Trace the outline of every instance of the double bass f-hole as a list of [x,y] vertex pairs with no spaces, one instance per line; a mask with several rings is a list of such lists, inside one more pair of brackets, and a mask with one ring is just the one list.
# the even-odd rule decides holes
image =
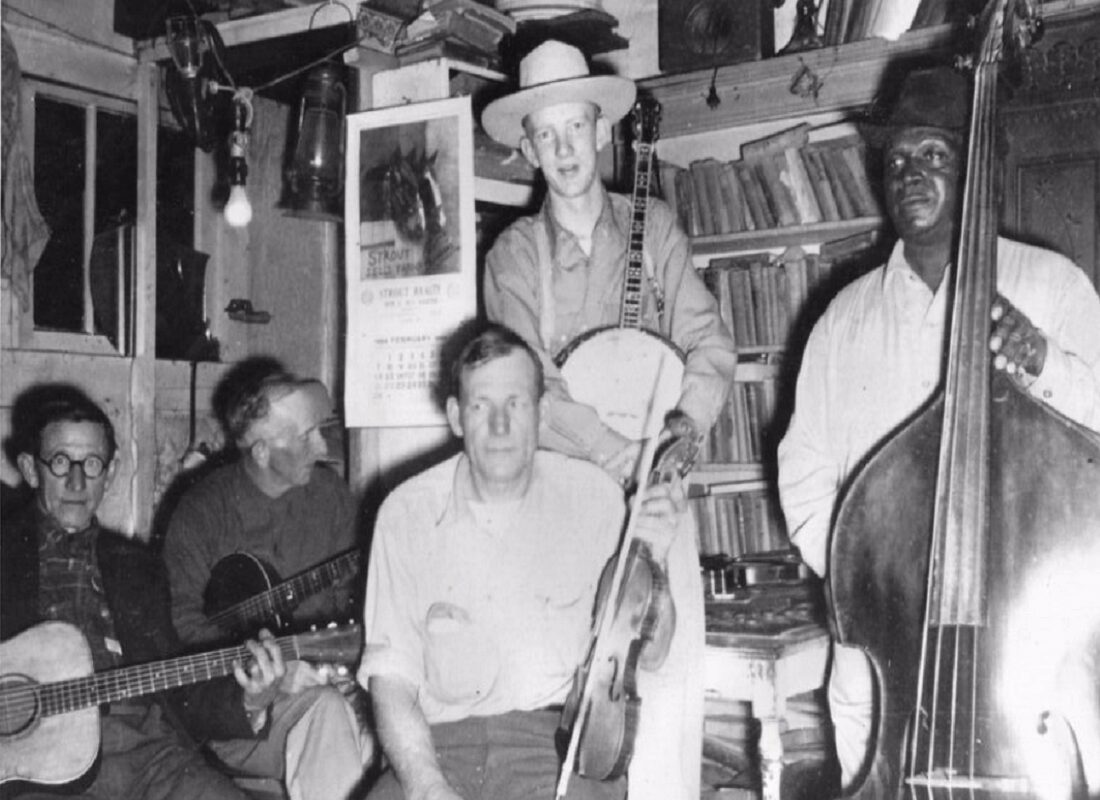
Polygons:
[[647,442],[640,463],[653,465],[645,482],[632,499],[631,514],[619,551],[603,574],[597,594],[596,624],[586,660],[578,669],[562,713],[560,733],[569,737],[556,797],[564,797],[572,771],[595,780],[612,780],[625,774],[631,758],[641,707],[636,684],[636,670],[656,670],[666,658],[675,627],[675,608],[669,593],[664,555],[655,554],[648,543],[634,535],[646,488],[668,482],[687,474],[694,462],[699,444],[691,437],[672,437],[665,440]]

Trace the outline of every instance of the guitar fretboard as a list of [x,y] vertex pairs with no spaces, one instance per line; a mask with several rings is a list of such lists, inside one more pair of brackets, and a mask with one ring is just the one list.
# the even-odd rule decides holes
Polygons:
[[269,589],[210,616],[209,620],[218,625],[231,630],[246,628],[251,625],[268,622],[295,609],[303,600],[350,576],[358,568],[360,557],[359,550],[353,550],[326,563],[310,569]]
[[[222,677],[232,672],[234,662],[247,663],[251,655],[245,646],[237,646],[206,653],[109,671],[79,678],[42,685],[24,684],[0,692],[0,705],[11,709],[22,703],[38,703],[42,717],[67,713],[103,703],[136,697]],[[297,635],[276,640],[284,659],[288,661],[301,658]]]
[[635,144],[637,164],[634,179],[631,228],[629,236],[628,257],[619,322],[620,327],[640,328],[641,318],[644,245],[653,149],[652,143],[639,141]]

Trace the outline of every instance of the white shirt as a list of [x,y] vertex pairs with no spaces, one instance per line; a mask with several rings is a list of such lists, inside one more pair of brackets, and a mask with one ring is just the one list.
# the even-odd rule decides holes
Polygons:
[[[928,401],[941,383],[950,273],[934,293],[905,260],[900,240],[885,265],[854,281],[837,295],[812,331],[803,354],[791,424],[779,448],[779,490],[788,528],[805,561],[819,575],[825,575],[829,530],[838,488],[872,448]],[[1029,393],[1082,425],[1100,432],[1100,299],[1086,275],[1069,260],[1053,252],[999,238],[997,288],[1046,335],[1049,349],[1042,374],[1028,388]]]

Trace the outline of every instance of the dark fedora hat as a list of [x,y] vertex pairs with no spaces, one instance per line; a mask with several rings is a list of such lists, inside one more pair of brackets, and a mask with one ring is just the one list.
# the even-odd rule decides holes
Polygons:
[[865,137],[873,144],[886,144],[899,129],[917,127],[929,127],[945,130],[958,135],[964,135],[969,121],[971,94],[968,75],[946,66],[911,71],[906,77],[888,116],[880,121],[870,121],[863,126]]

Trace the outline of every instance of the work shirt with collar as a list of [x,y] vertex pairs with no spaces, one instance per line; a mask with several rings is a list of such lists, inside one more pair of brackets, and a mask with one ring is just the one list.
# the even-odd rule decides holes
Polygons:
[[[829,528],[839,487],[874,447],[932,397],[943,378],[950,271],[934,293],[905,260],[902,241],[897,242],[886,264],[850,284],[837,295],[812,331],[803,354],[791,424],[779,448],[779,489],[788,527],[806,562],[819,575],[825,575]],[[1100,299],[1086,276],[1071,261],[1051,251],[1000,238],[998,244],[997,289],[1042,331],[1049,345],[1043,373],[1027,387],[1028,393],[1082,425],[1100,432]]]
[[625,506],[618,486],[595,465],[547,451],[537,451],[529,490],[521,500],[498,505],[477,500],[466,455],[457,455],[400,485],[382,504],[375,527],[366,583],[365,622],[366,645],[357,680],[365,687],[372,675],[396,675],[417,686],[419,704],[429,724],[535,709],[563,702],[589,642],[596,588],[602,568],[618,546]]
[[[591,255],[586,255],[576,236],[554,221],[548,199],[538,213],[518,220],[500,235],[487,256],[483,290],[487,317],[513,329],[538,351],[545,367],[550,401],[540,434],[542,446],[602,463],[618,451],[621,441],[599,419],[594,408],[573,401],[552,359],[575,338],[593,328],[618,324],[627,264],[629,237],[633,209],[630,198],[604,191],[603,209],[592,233]],[[716,302],[691,264],[690,245],[666,203],[658,199],[649,200],[644,250],[648,264],[643,273],[641,327],[664,334],[687,355],[679,407],[707,431],[724,405],[737,362],[732,336],[722,323]],[[552,303],[543,303],[538,242],[540,231],[548,237],[552,268]],[[664,295],[664,314],[659,318],[653,284],[646,274],[651,274]],[[553,308],[552,325],[541,319],[545,307]]]

